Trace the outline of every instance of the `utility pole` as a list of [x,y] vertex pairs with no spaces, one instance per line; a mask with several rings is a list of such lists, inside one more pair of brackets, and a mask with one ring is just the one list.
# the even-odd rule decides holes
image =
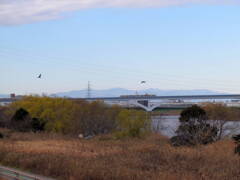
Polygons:
[[88,81],[87,94],[87,98],[91,98],[91,86],[90,81]]

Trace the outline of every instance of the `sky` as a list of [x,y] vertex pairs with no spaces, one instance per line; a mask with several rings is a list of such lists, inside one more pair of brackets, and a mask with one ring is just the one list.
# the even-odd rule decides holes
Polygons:
[[[206,89],[216,91],[232,93],[240,93],[240,68],[240,22],[240,0],[217,0],[105,0],[0,0],[0,94],[14,93],[18,94],[41,93],[53,93],[74,90],[86,89],[89,80],[93,89],[104,89],[120,87],[130,89],[142,89],[151,88],[183,90],[192,89]],[[42,74],[42,79],[37,79],[38,74]],[[148,82],[145,84],[139,84],[143,80]]]

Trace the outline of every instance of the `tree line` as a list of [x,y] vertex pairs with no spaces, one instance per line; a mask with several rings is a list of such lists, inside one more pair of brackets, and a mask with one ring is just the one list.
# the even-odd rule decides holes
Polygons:
[[[92,136],[103,134],[113,133],[116,138],[127,137],[125,136],[137,137],[141,137],[147,134],[151,131],[151,118],[149,114],[142,111],[124,109],[118,106],[110,106],[100,101],[91,102],[83,101],[74,101],[63,98],[55,98],[35,96],[25,96],[22,100],[14,102],[8,106],[0,108],[0,126],[18,131],[27,132],[41,132],[41,131],[75,135],[81,134],[83,137]],[[220,140],[223,136],[223,132],[229,127],[225,126],[228,121],[238,121],[240,117],[240,112],[239,108],[233,108],[227,107],[222,104],[212,104],[208,103],[201,106],[193,106],[182,111],[180,118],[180,125],[176,132],[176,136],[171,139],[171,143],[176,146],[187,145],[206,144]]]
[[94,136],[100,134],[104,134],[111,133],[115,134],[118,138],[126,136],[140,137],[150,131],[150,117],[141,111],[123,109],[118,106],[110,106],[100,101],[91,102],[83,101],[74,101],[63,98],[56,98],[33,96],[26,96],[21,100],[13,103],[6,107],[0,108],[0,126],[11,129],[24,132],[30,132],[28,131],[37,132],[42,131],[66,134],[79,135],[80,133],[83,137],[90,136]]

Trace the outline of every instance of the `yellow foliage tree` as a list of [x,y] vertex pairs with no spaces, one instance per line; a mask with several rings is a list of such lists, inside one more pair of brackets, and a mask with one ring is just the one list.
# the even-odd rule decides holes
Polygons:
[[145,112],[133,110],[122,110],[119,114],[117,118],[117,122],[118,130],[116,133],[116,137],[118,138],[125,137],[141,137],[143,136],[150,131],[151,121],[149,115]]
[[39,97],[37,96],[28,96],[20,100],[15,102],[10,105],[11,112],[13,113],[17,110],[15,109],[23,108],[27,110],[30,113],[31,117],[37,118],[43,121],[46,121],[46,130],[56,132],[67,133],[69,129],[71,121],[73,118],[74,113],[76,109],[76,104],[73,102],[69,100],[62,98]]

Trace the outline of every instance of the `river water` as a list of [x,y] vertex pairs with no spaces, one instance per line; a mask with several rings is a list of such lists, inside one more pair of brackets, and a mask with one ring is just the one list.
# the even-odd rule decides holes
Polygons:
[[[180,116],[152,116],[152,127],[154,130],[155,131],[160,133],[168,137],[171,137],[176,135],[175,132],[180,124],[179,119]],[[223,128],[223,136],[226,137],[231,137],[231,136],[236,134],[240,134],[240,121],[230,121],[226,123]]]

